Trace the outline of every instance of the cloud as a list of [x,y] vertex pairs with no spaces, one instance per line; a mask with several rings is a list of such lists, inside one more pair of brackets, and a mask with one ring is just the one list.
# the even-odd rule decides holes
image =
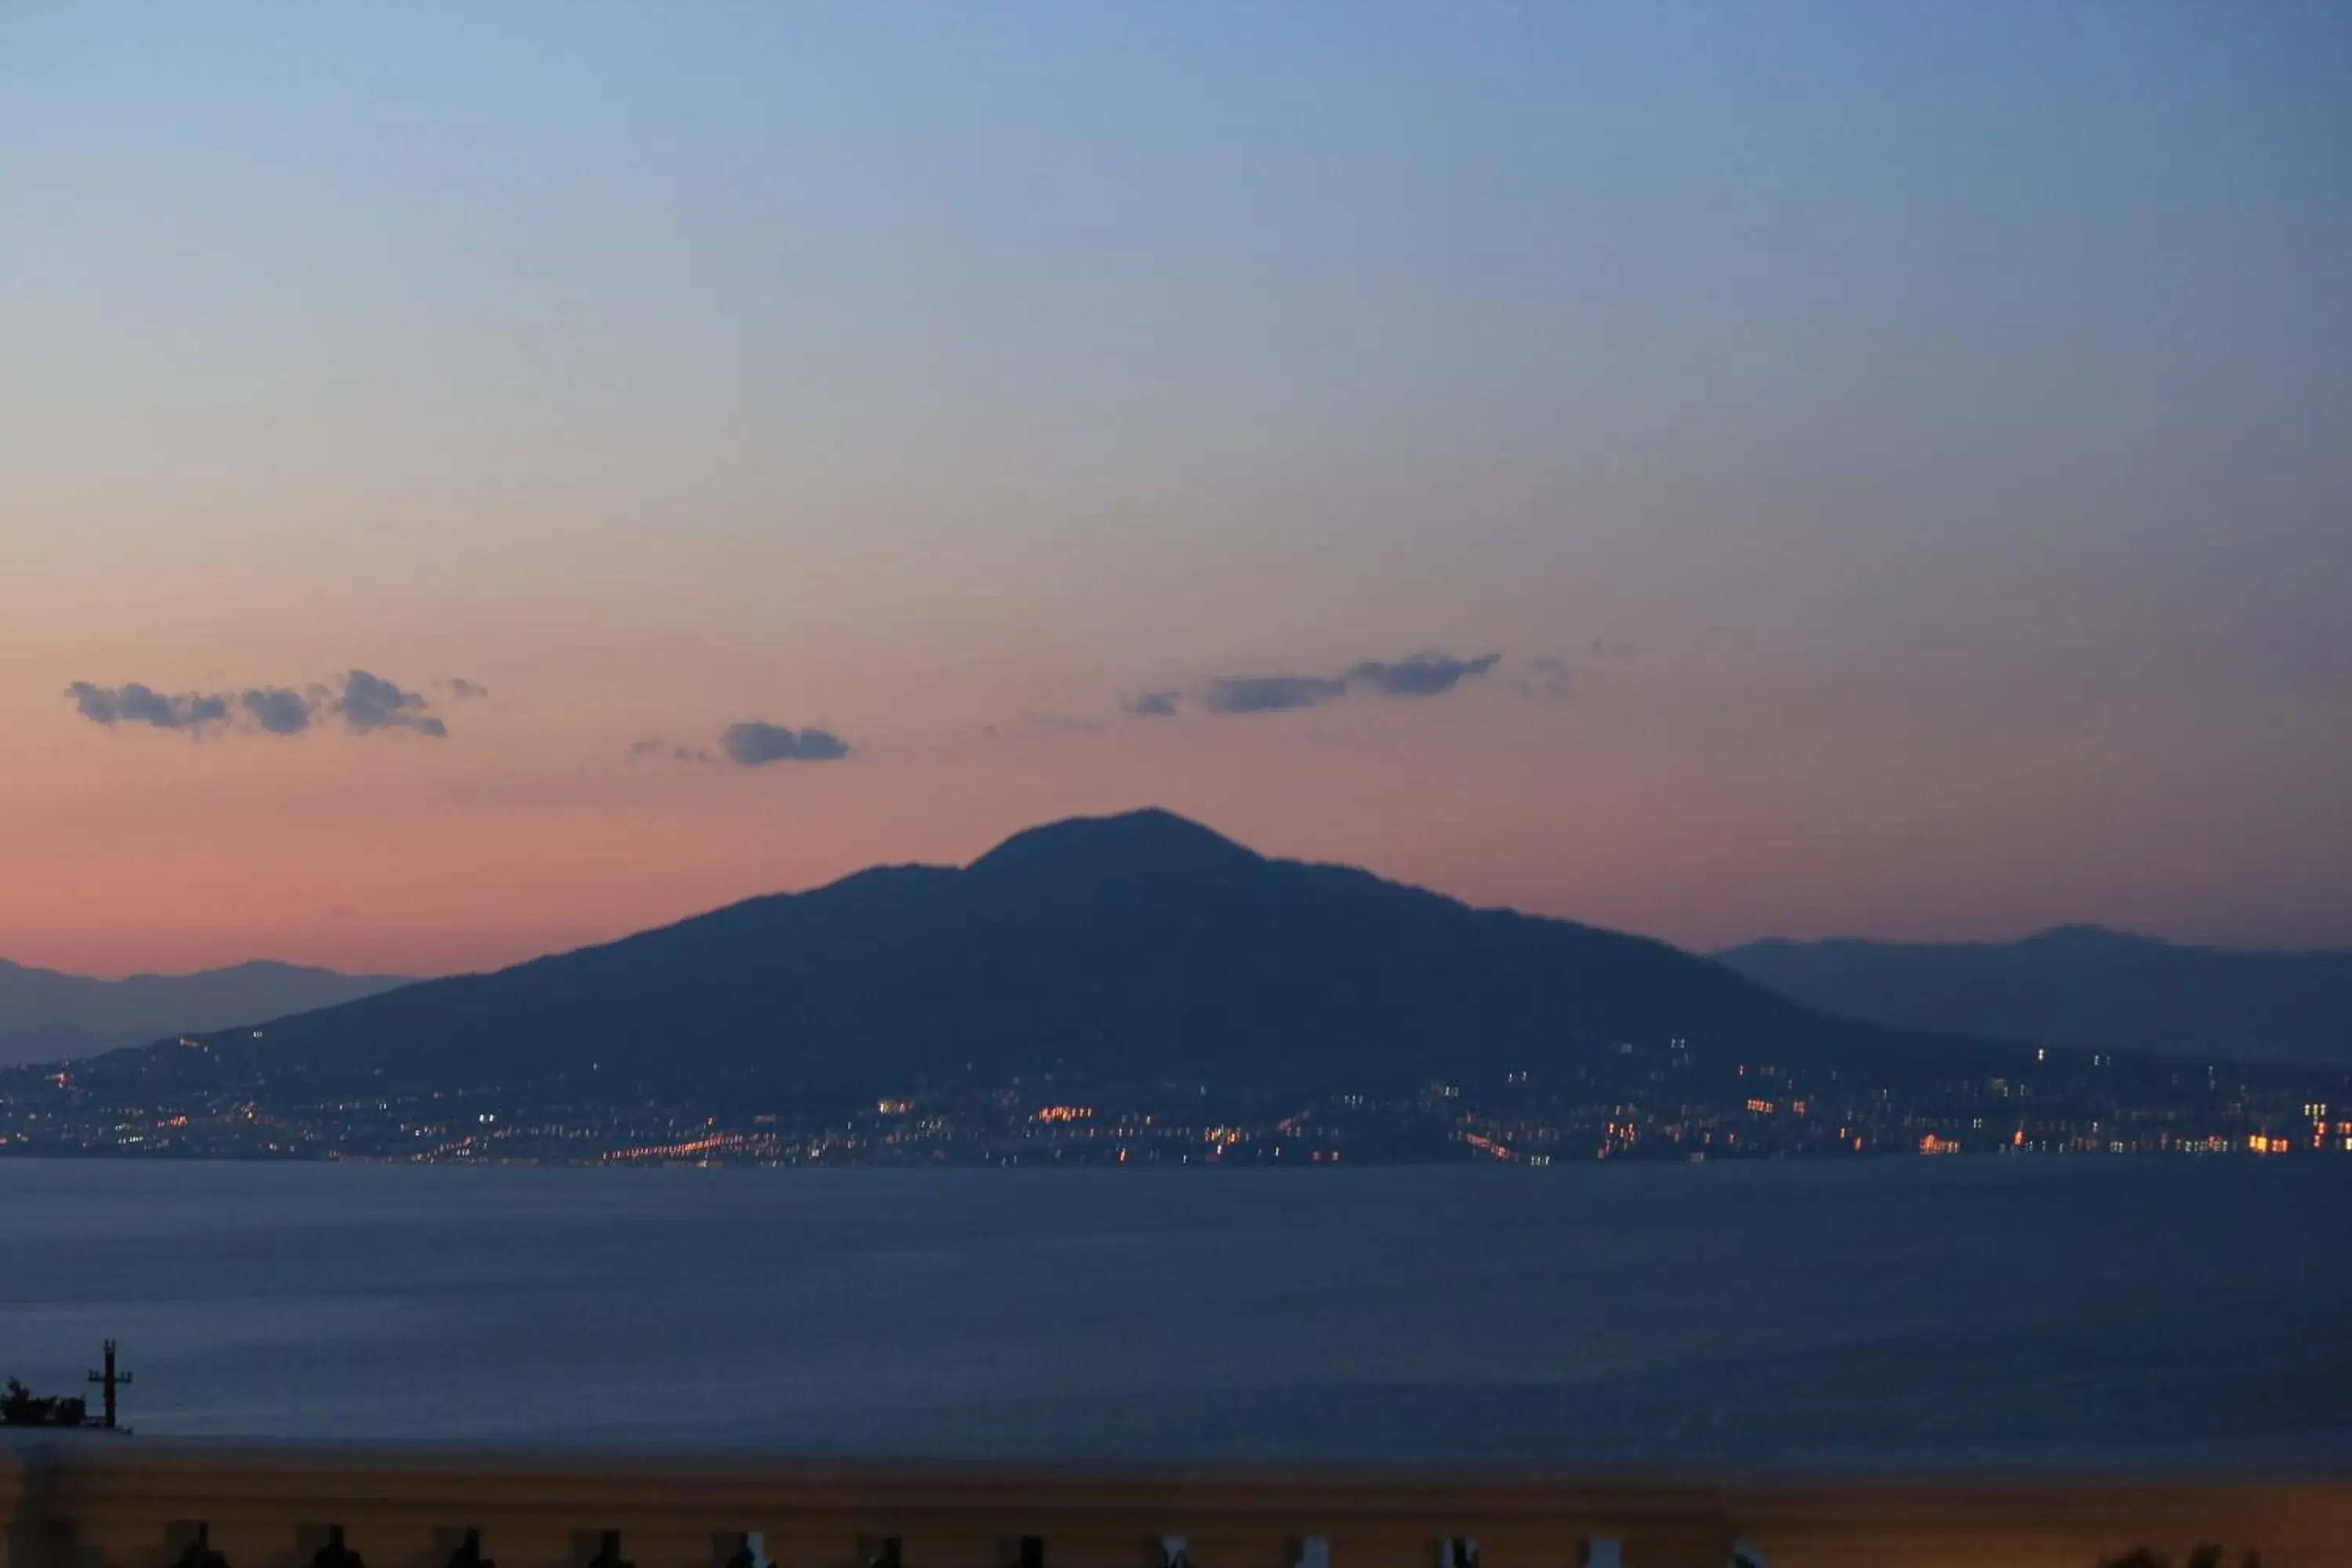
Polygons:
[[318,702],[312,695],[285,688],[257,688],[246,690],[239,696],[239,704],[262,731],[280,735],[300,734],[310,729]]
[[1143,692],[1122,705],[1129,716],[1139,718],[1165,718],[1177,716],[1182,694],[1173,689]]
[[1425,697],[1444,694],[1465,680],[1484,675],[1500,662],[1500,654],[1489,654],[1468,659],[1458,659],[1435,652],[1422,652],[1392,664],[1368,660],[1353,667],[1347,677],[1351,684],[1367,686],[1384,697]]
[[127,683],[120,688],[100,687],[86,681],[72,682],[65,691],[83,717],[110,728],[118,723],[139,723],[163,729],[199,731],[209,725],[226,724],[231,714],[227,699],[223,695],[194,693],[162,694],[141,683]]
[[1293,675],[1257,675],[1219,678],[1205,684],[1201,694],[1204,705],[1214,714],[1241,714],[1269,712],[1312,707],[1344,694],[1349,687],[1346,678],[1324,678]]
[[[1332,677],[1289,674],[1232,676],[1210,680],[1200,689],[1200,700],[1211,712],[1220,714],[1264,713],[1315,707],[1360,689],[1386,698],[1424,698],[1443,695],[1494,668],[1502,659],[1497,653],[1465,659],[1430,650],[1394,662],[1364,660]],[[1173,712],[1172,693],[1152,693],[1172,699],[1167,711]]]
[[721,747],[730,761],[743,766],[758,766],[779,762],[824,762],[848,756],[851,748],[837,736],[823,729],[806,728],[799,731],[758,721],[748,721],[730,725],[721,735]]
[[404,728],[435,738],[446,738],[447,731],[443,721],[426,713],[426,699],[362,669],[353,668],[344,676],[341,694],[332,706],[354,732],[366,733],[379,729]]
[[661,757],[679,763],[708,763],[716,760],[708,751],[675,743],[660,739],[641,739],[631,743],[630,755],[639,757]]
[[490,694],[487,687],[464,678],[453,678],[445,682],[437,683],[446,688],[453,698],[459,700],[488,698]]
[[[138,682],[106,688],[86,681],[72,682],[64,692],[82,717],[105,726],[130,723],[196,733],[233,727],[278,736],[300,735],[314,729],[322,711],[341,715],[353,733],[366,733],[383,729],[404,729],[435,738],[446,738],[448,731],[425,698],[362,669],[352,668],[341,677],[337,688],[315,683],[301,689],[282,685],[258,685],[240,691],[163,694]],[[485,695],[483,689],[467,682],[473,695]]]
[[1530,660],[1528,667],[1529,674],[1519,681],[1519,693],[1530,701],[1547,702],[1567,700],[1573,692],[1570,667],[1561,658],[1546,657]]

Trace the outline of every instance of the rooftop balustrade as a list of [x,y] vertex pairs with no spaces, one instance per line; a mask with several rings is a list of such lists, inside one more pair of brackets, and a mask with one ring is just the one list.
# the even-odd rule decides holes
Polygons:
[[170,1443],[90,1436],[0,1446],[0,1568],[2081,1568],[2110,1563],[2326,1568],[2352,1565],[2352,1479],[1714,1479],[1490,1470],[1112,1468],[787,1462],[705,1458]]

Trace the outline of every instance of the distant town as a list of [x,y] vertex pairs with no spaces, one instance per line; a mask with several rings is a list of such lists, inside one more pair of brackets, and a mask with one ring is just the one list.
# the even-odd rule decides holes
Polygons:
[[850,1105],[793,1108],[666,1101],[618,1102],[593,1070],[510,1087],[416,1089],[374,1096],[305,1094],[301,1079],[217,1072],[216,1047],[191,1037],[173,1046],[59,1066],[0,1070],[0,1156],[110,1156],[593,1165],[798,1166],[1202,1166],[1486,1163],[1538,1168],[1606,1159],[1684,1161],[1977,1153],[2352,1157],[2352,1075],[2339,1070],[2225,1067],[2083,1053],[2038,1052],[2030,1071],[1897,1089],[1842,1070],[1801,1069],[1763,1059],[1707,1067],[1686,1039],[1618,1043],[1566,1073],[1518,1071],[1381,1092],[1343,1087],[1287,1100],[1194,1081],[1083,1086],[1051,1074],[995,1084],[920,1088]]

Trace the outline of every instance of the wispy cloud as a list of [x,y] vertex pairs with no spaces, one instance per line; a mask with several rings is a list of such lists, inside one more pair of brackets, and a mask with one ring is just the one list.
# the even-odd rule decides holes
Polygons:
[[717,760],[709,751],[654,738],[637,740],[631,744],[630,755],[642,758],[660,758],[679,763],[709,763]]
[[286,688],[254,688],[240,693],[239,704],[257,727],[268,733],[285,735],[298,734],[309,730],[320,701],[318,695]]
[[851,749],[845,742],[828,731],[814,727],[796,730],[760,721],[745,721],[730,726],[720,737],[721,749],[730,761],[740,766],[760,766],[781,762],[825,762],[847,757]]
[[[1265,713],[1316,707],[1360,690],[1385,698],[1427,698],[1444,695],[1495,668],[1502,660],[1499,653],[1463,658],[1428,650],[1394,661],[1364,660],[1336,675],[1321,676],[1293,673],[1234,675],[1210,679],[1199,690],[1200,702],[1211,712],[1224,715]],[[1148,695],[1171,699],[1162,716],[1174,711],[1174,693],[1161,692]]]
[[343,677],[341,693],[334,701],[334,710],[353,731],[362,733],[387,728],[409,729],[434,738],[446,738],[447,731],[444,721],[426,713],[426,699],[362,669],[353,668]]
[[1161,689],[1140,693],[1122,705],[1125,712],[1136,718],[1167,718],[1176,716],[1180,710],[1182,693],[1173,689]]
[[1235,676],[1218,678],[1206,683],[1200,693],[1204,706],[1212,712],[1221,714],[1248,714],[1287,710],[1316,706],[1347,693],[1349,681],[1344,678],[1325,678],[1290,674]]
[[221,694],[183,693],[165,695],[136,681],[118,687],[101,687],[84,680],[69,684],[65,693],[84,719],[110,727],[120,723],[142,724],[160,729],[200,731],[211,726],[226,724],[230,717],[229,700]]
[[707,764],[723,762],[743,767],[758,767],[778,763],[834,761],[851,755],[852,747],[834,732],[816,727],[794,729],[761,721],[745,721],[730,726],[719,735],[717,752],[657,737],[635,739],[627,749],[633,758],[654,759],[684,763]]
[[1464,660],[1435,652],[1423,652],[1392,663],[1364,661],[1353,667],[1348,674],[1349,684],[1365,687],[1386,697],[1430,697],[1449,692],[1463,682],[1482,676],[1500,663],[1501,656],[1496,652]]
[[447,690],[453,699],[459,700],[477,699],[487,699],[489,695],[488,689],[481,684],[464,678],[453,678],[436,685]]
[[1531,701],[1555,702],[1567,700],[1572,693],[1572,680],[1570,668],[1566,661],[1559,658],[1544,657],[1530,660],[1527,667],[1528,674],[1519,680],[1519,693]]
[[427,699],[363,669],[352,668],[331,683],[254,686],[238,691],[162,693],[140,682],[113,687],[76,680],[64,692],[81,716],[101,725],[136,724],[197,734],[236,729],[281,737],[301,735],[314,729],[321,714],[340,715],[352,732],[362,734],[383,729],[404,729],[438,740],[449,733],[443,720],[430,712]]

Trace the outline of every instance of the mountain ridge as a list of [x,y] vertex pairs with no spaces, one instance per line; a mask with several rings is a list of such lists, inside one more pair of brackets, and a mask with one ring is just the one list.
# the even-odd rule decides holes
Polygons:
[[2319,1066],[2352,1066],[2352,950],[2233,949],[2187,944],[2095,925],[2065,925],[2036,931],[2011,942],[1896,942],[1851,937],[1807,941],[1769,939],[1717,952],[1713,958],[1805,1005],[1897,1027],[1935,1026],[1954,1031],[2095,1049],[2133,1049]]
[[80,1058],[180,1033],[198,1034],[329,1005],[414,983],[411,977],[354,973],[266,958],[178,974],[143,972],[108,981],[0,959],[0,1066]]

